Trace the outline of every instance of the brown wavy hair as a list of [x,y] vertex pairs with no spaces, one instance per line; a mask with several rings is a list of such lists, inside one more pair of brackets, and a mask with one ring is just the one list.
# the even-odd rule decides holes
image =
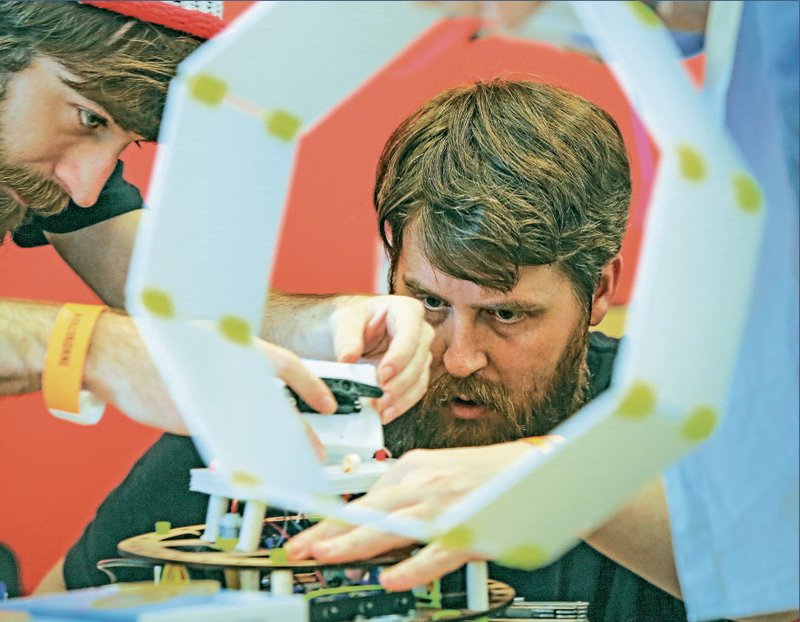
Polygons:
[[498,80],[449,89],[432,99],[401,123],[389,139],[379,160],[374,198],[382,239],[391,262],[390,283],[392,289],[407,227],[413,224],[417,240],[428,261],[440,272],[506,293],[517,284],[520,267],[547,264],[556,266],[571,280],[579,302],[588,309],[602,269],[619,251],[626,226],[631,190],[629,165],[624,143],[616,123],[606,112],[581,97],[553,86],[529,81]]
[[0,99],[4,95],[5,87],[12,74],[26,68],[36,57],[47,56],[59,62],[79,79],[68,84],[84,96],[104,107],[123,129],[139,134],[146,140],[156,140],[169,82],[175,74],[177,65],[203,41],[197,38],[166,28],[97,8],[72,2],[24,1],[4,0],[0,5]]
[[[97,8],[72,2],[2,0],[0,4],[0,111],[9,81],[14,74],[25,69],[37,58],[48,57],[62,64],[77,79],[66,83],[85,97],[102,106],[122,128],[152,141],[157,138],[169,82],[175,74],[177,65],[203,41],[183,33]],[[0,203],[0,244],[6,232],[13,229],[23,221],[28,209],[16,201],[5,198]]]

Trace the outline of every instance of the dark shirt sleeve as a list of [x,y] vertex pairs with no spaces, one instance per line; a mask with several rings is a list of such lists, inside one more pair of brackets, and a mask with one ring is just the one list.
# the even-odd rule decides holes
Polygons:
[[101,192],[95,205],[88,208],[79,207],[71,201],[65,210],[53,216],[46,217],[30,214],[25,220],[12,234],[13,241],[20,247],[34,247],[48,244],[44,232],[65,233],[81,229],[142,207],[143,203],[141,195],[137,188],[123,179],[124,164],[119,161],[105,186]]
[[[101,504],[93,521],[88,525],[79,541],[68,551],[64,566],[64,579],[68,589],[88,587],[109,583],[109,578],[95,567],[99,560],[118,557],[117,545],[119,541],[137,535],[154,531],[155,521],[164,520],[171,522],[173,527],[204,523],[208,496],[189,491],[190,469],[204,466],[190,438],[165,434],[139,460],[122,483]],[[120,581],[152,579],[152,573],[133,570],[115,570]]]

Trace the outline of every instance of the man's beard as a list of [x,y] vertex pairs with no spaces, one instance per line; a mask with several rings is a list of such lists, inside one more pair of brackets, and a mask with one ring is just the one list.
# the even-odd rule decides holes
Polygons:
[[[528,379],[528,387],[523,394],[515,399],[507,388],[474,375],[466,378],[457,378],[444,374],[432,380],[425,396],[414,409],[387,425],[384,430],[386,446],[396,458],[414,448],[426,448],[430,449],[495,444],[548,433],[561,422],[576,412],[587,401],[588,385],[588,369],[586,363],[588,331],[582,322],[574,332],[561,356],[551,377],[545,381],[535,378]],[[448,412],[450,404],[458,395],[491,411],[490,415],[471,420],[457,419]]]
[[[28,213],[32,212],[44,216],[49,216],[60,212],[65,209],[69,201],[69,196],[58,184],[37,174],[23,167],[7,164],[7,150],[1,136],[4,129],[0,125],[0,242],[7,231],[12,230],[22,223]],[[6,188],[10,189],[21,198],[21,202],[7,192]]]

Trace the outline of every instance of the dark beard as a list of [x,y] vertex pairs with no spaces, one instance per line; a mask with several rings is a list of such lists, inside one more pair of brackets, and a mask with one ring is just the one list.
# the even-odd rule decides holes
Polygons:
[[[385,444],[395,458],[412,449],[421,448],[431,449],[495,444],[548,433],[561,422],[573,414],[587,401],[588,387],[588,369],[586,363],[588,331],[582,323],[577,328],[560,358],[551,378],[545,383],[531,379],[527,390],[521,398],[514,400],[506,387],[475,376],[457,378],[444,374],[432,380],[427,393],[416,407],[384,428]],[[492,415],[475,420],[460,420],[443,411],[458,394],[492,411]]]
[[[32,212],[42,216],[54,215],[64,210],[69,202],[69,197],[58,184],[22,167],[6,164],[6,156],[4,147],[0,142],[0,243],[5,232],[12,230],[22,223],[28,213]],[[21,203],[3,190],[1,186],[8,187],[18,194],[26,203]]]

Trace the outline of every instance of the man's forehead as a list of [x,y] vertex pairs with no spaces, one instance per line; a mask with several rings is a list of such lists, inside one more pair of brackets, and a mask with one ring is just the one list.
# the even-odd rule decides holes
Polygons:
[[483,286],[475,282],[458,278],[438,270],[427,258],[413,239],[407,239],[399,258],[396,275],[397,281],[409,289],[418,292],[433,294],[446,299],[458,297],[488,305],[493,304],[516,302],[533,306],[544,304],[563,291],[571,291],[570,283],[557,267],[549,265],[524,266],[520,268],[519,280],[511,291],[506,292]]

